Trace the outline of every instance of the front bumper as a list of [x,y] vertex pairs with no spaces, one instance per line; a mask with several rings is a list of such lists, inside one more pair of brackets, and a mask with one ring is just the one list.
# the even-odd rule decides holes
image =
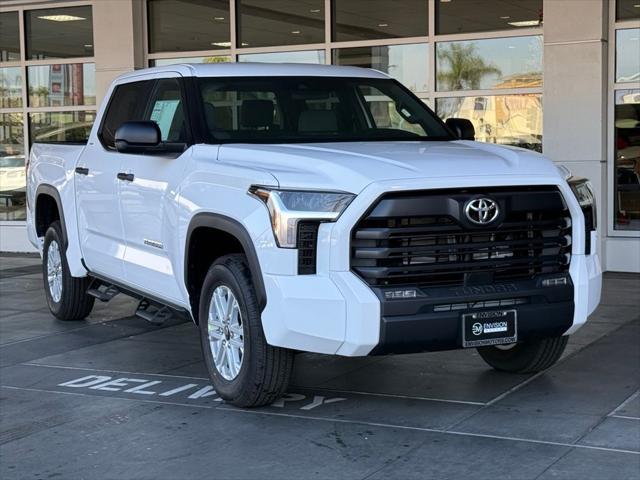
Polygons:
[[[434,311],[434,306],[453,305],[465,302],[487,302],[505,299],[525,299],[526,303],[501,308],[517,309],[519,340],[525,340],[571,334],[581,327],[599,303],[602,280],[598,257],[594,255],[573,255],[567,286],[541,287],[542,277],[532,280],[492,285],[495,289],[477,293],[462,290],[458,287],[427,289],[426,295],[415,299],[381,301],[381,293],[373,290],[358,277],[350,272],[333,272],[328,275],[295,276],[291,275],[264,275],[268,301],[262,316],[264,330],[268,341],[271,345],[309,352],[350,356],[444,350],[461,348],[461,314],[476,311],[468,308],[449,311]],[[488,302],[485,310],[495,309]]]

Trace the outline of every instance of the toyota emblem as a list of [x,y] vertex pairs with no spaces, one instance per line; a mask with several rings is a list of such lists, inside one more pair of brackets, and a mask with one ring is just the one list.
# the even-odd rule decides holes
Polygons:
[[473,223],[479,225],[486,225],[491,223],[497,219],[499,215],[499,208],[497,202],[489,198],[484,197],[482,198],[477,198],[469,201],[466,205],[465,210],[465,214],[468,220]]

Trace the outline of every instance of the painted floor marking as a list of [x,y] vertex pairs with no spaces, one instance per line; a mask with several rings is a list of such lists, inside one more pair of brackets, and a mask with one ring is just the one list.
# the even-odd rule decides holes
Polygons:
[[[329,392],[339,394],[346,394],[387,398],[392,398],[408,400],[428,401],[448,403],[478,406],[485,406],[484,402],[467,401],[463,400],[438,398],[397,394],[391,394],[372,392],[356,391],[318,387],[311,387],[291,385],[293,390],[318,391]],[[35,363],[30,362],[21,364],[23,366],[65,369],[92,372],[98,372],[115,373],[125,375],[132,375],[143,376],[145,375],[171,378],[180,378],[204,381],[209,382],[209,378],[174,374],[167,374],[144,372],[138,372],[117,370],[67,366]]]
[[[638,390],[631,395],[618,406],[607,415],[609,417],[616,416],[621,417],[623,416],[620,416],[616,415],[618,411],[622,410],[627,405],[634,400],[640,395],[640,390]],[[629,418],[636,418],[634,417],[626,417]]]
[[[255,410],[241,409],[222,405],[218,406],[149,400],[144,398],[116,397],[117,399],[158,404],[164,404],[185,407],[200,408],[247,414],[281,417],[326,422],[368,426],[375,427],[434,433],[449,435],[509,441],[545,445],[559,446],[561,447],[603,451],[636,455],[640,455],[640,451],[611,448],[540,440],[517,437],[511,437],[458,431],[383,423],[352,420],[341,418],[333,418]],[[53,390],[7,386],[0,386],[0,388],[15,390],[57,394],[76,395],[85,397],[93,395],[78,392],[64,392]]]

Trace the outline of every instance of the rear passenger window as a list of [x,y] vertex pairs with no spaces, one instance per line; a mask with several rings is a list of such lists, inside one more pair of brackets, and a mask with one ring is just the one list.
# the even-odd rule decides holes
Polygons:
[[144,120],[144,115],[150,92],[154,82],[151,80],[120,84],[115,90],[113,94],[103,121],[100,134],[100,139],[105,147],[111,149],[115,149],[115,133],[119,126],[128,121],[139,121]]
[[187,143],[187,133],[185,117],[185,112],[182,98],[180,85],[177,79],[171,78],[159,80],[152,96],[149,108],[147,112],[145,120],[150,120],[156,122],[160,129],[162,141],[173,143]]

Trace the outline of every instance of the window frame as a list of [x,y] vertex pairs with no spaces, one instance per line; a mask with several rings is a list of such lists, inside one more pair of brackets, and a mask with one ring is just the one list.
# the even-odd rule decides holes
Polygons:
[[[54,64],[74,64],[95,63],[95,47],[93,57],[78,57],[35,60],[26,58],[26,38],[25,11],[49,10],[53,8],[80,7],[84,6],[93,8],[94,1],[86,0],[76,2],[62,1],[53,6],[44,4],[0,5],[0,13],[17,12],[18,16],[19,38],[19,44],[20,48],[19,59],[0,63],[0,67],[20,67],[22,76],[22,106],[13,108],[1,108],[0,112],[4,114],[22,114],[23,130],[23,148],[26,163],[30,155],[31,145],[30,115],[34,113],[51,113],[80,111],[85,112],[93,112],[97,117],[98,105],[81,105],[46,107],[30,107],[28,101],[28,80],[27,71],[29,66],[46,66]],[[26,220],[0,220],[0,226],[23,227],[27,224]]]
[[616,185],[615,177],[616,173],[615,111],[615,97],[617,91],[622,90],[640,89],[640,82],[616,82],[616,45],[617,31],[632,28],[640,28],[640,20],[616,20],[616,11],[617,1],[609,1],[609,25],[608,60],[607,119],[606,140],[607,150],[606,154],[607,162],[607,176],[606,185],[602,185],[607,191],[606,199],[607,207],[606,215],[607,219],[607,236],[622,238],[640,238],[640,230],[621,230],[615,228],[616,216],[616,204],[615,197],[617,193],[615,189]]

